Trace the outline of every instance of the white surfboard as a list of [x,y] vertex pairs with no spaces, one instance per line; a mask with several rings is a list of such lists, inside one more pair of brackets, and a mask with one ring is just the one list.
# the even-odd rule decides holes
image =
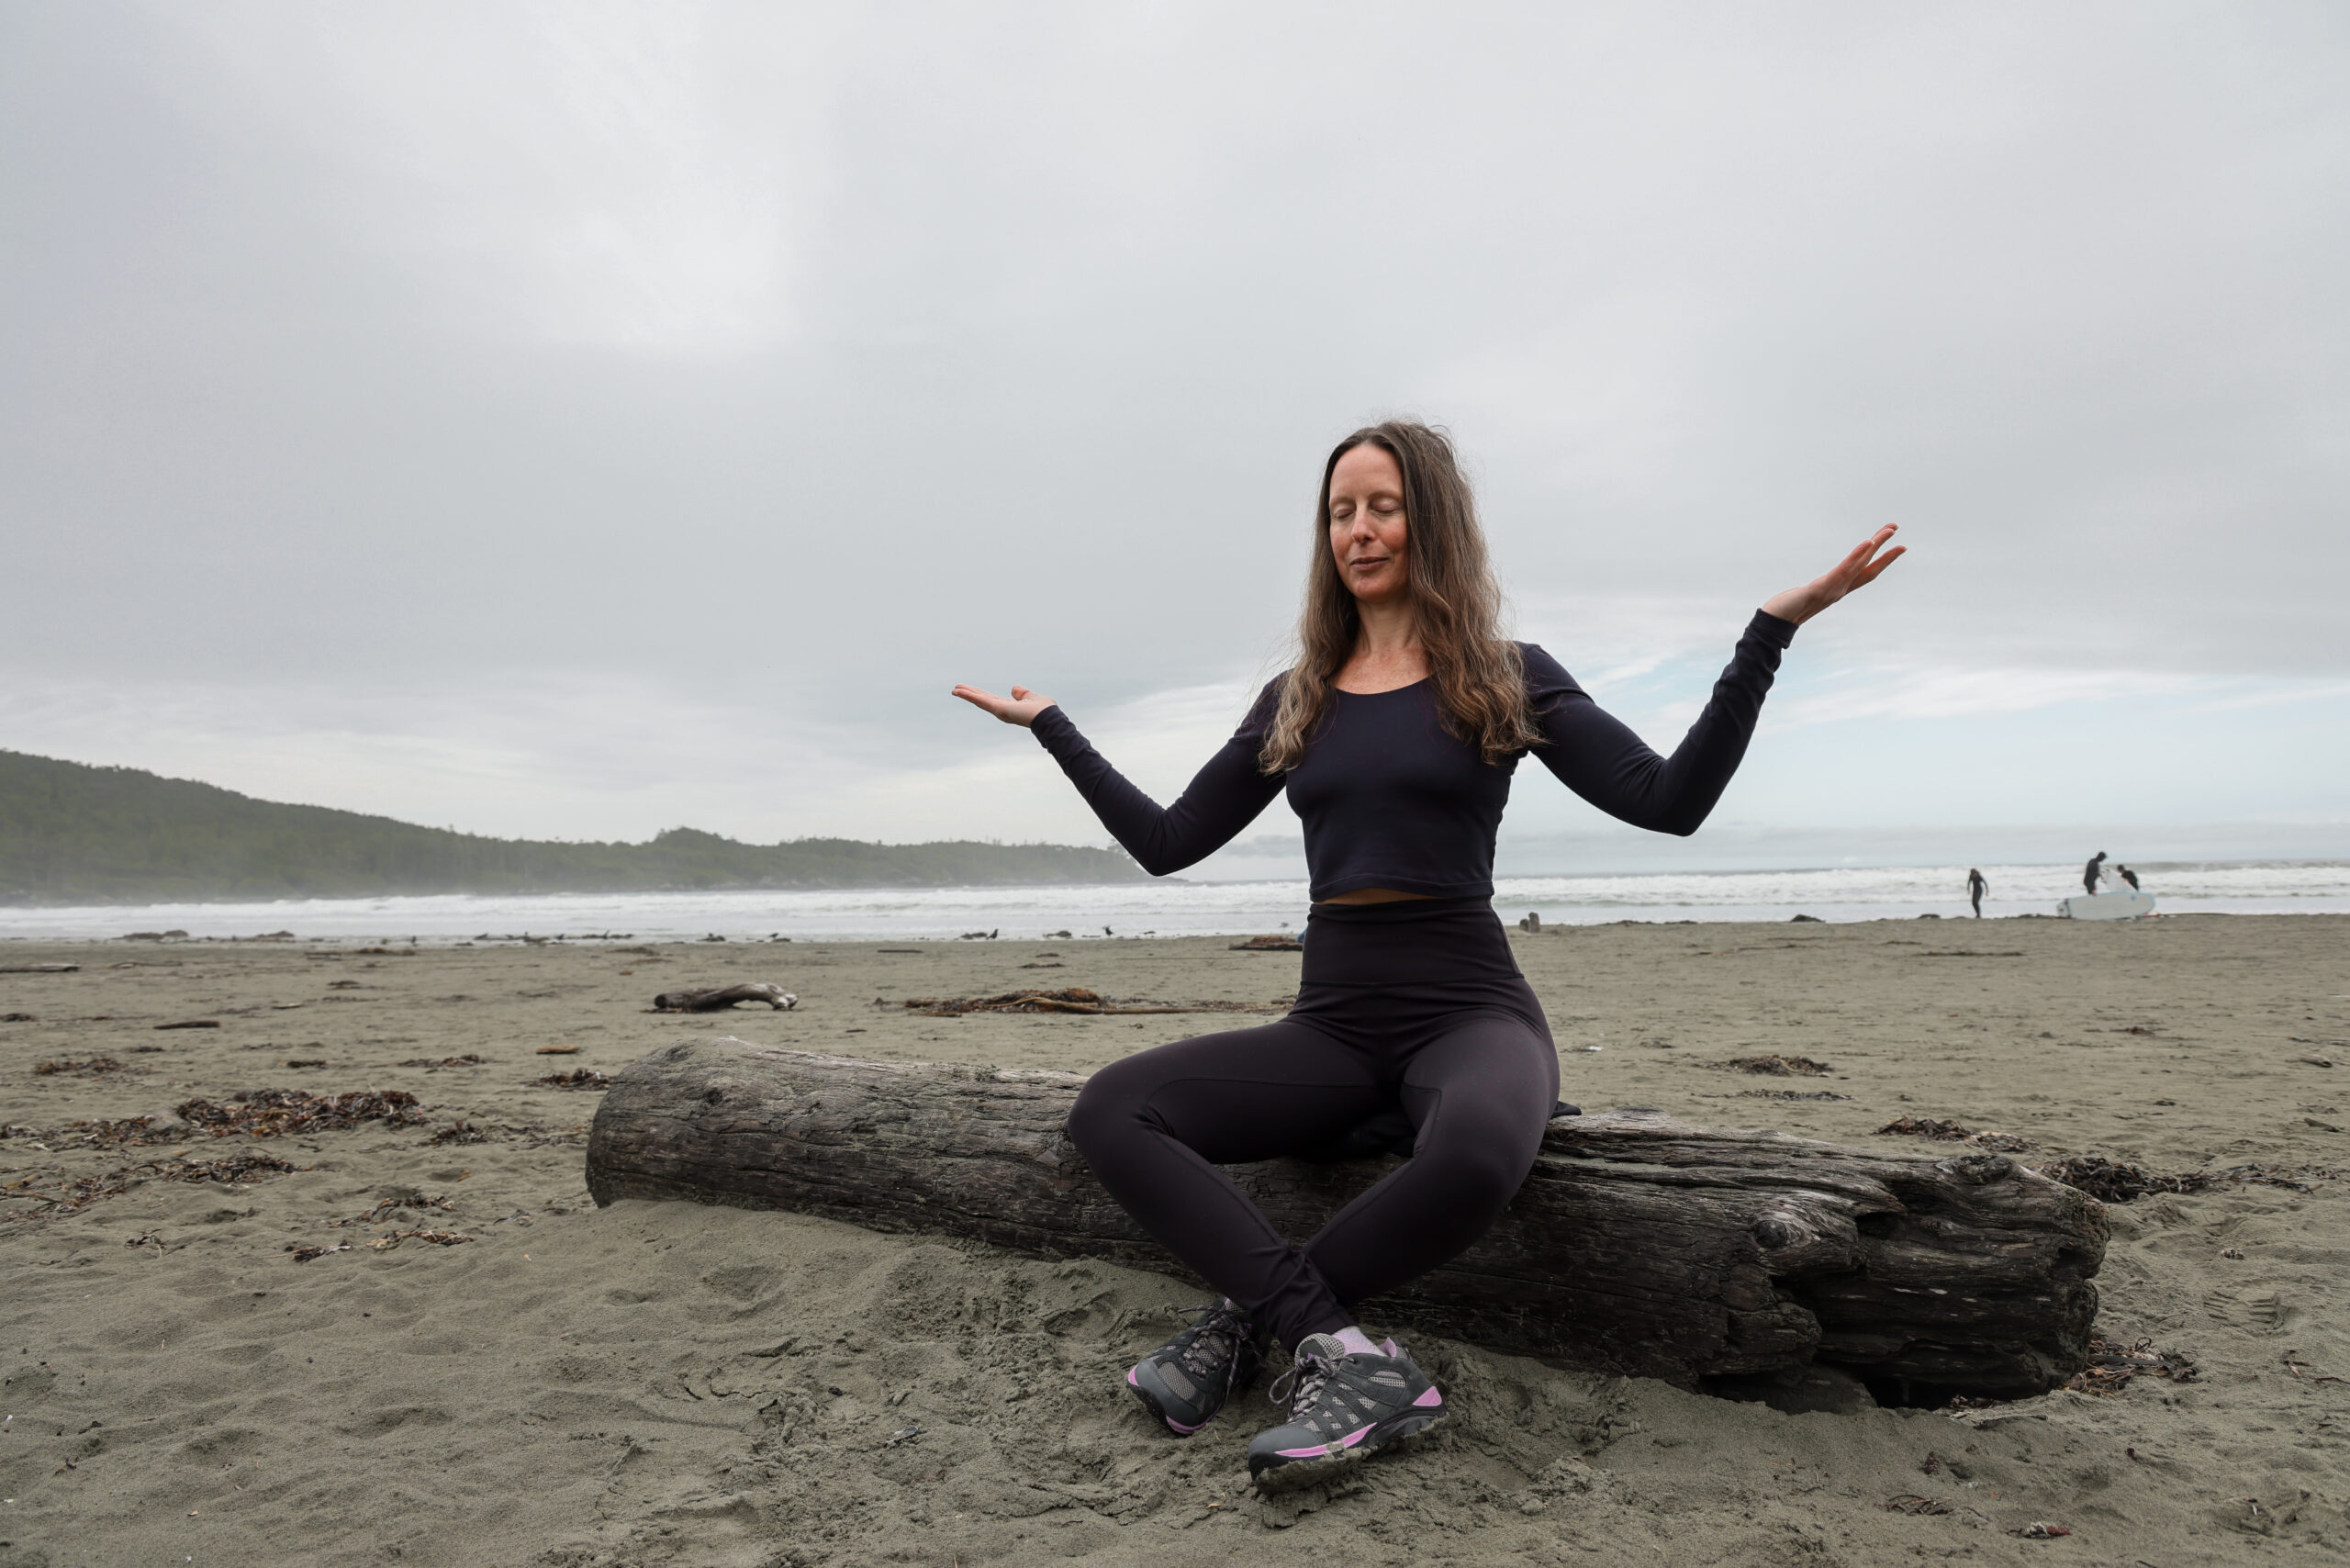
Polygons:
[[2154,897],[2141,891],[2119,890],[2113,892],[2076,895],[2062,901],[2057,906],[2059,913],[2066,918],[2090,920],[2109,920],[2134,918],[2151,914],[2156,906]]

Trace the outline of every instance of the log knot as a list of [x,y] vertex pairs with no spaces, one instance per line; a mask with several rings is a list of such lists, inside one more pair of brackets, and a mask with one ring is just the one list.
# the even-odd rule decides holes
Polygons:
[[2004,1155],[1986,1152],[1956,1156],[1937,1162],[1936,1169],[1967,1184],[1978,1186],[2010,1176],[2017,1169],[2015,1161]]

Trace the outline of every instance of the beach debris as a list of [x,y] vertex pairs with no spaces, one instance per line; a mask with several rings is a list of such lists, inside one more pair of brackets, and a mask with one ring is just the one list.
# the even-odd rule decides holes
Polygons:
[[1986,1148],[2007,1153],[2028,1152],[2039,1148],[2028,1139],[1990,1129],[1975,1131],[1955,1122],[1931,1118],[1919,1118],[1904,1115],[1875,1130],[1877,1136],[1916,1136],[1942,1141],[1964,1141]]
[[1883,1510],[1914,1516],[1945,1515],[1953,1511],[1951,1504],[1943,1500],[1921,1495],[1904,1494],[1886,1499],[1878,1506]]
[[345,1242],[329,1246],[301,1246],[288,1244],[285,1249],[292,1255],[292,1260],[297,1263],[305,1263],[325,1255],[352,1250],[352,1244]]
[[477,1144],[498,1140],[497,1134],[477,1127],[468,1120],[459,1120],[435,1132],[428,1140],[430,1146],[448,1146]]
[[1073,936],[1071,930],[1064,929],[1062,930],[1042,934],[1042,939],[1072,940]]
[[1259,935],[1231,945],[1229,950],[1256,952],[1273,951],[1303,951],[1303,944],[1295,938],[1285,935]]
[[[395,1249],[405,1240],[421,1240],[432,1245],[446,1247],[468,1243],[476,1238],[460,1233],[428,1229],[420,1229],[389,1234],[371,1239],[367,1244],[369,1250],[380,1252]],[[347,1243],[344,1248],[329,1249],[348,1249]]]
[[1058,969],[1066,967],[1061,961],[1028,961],[1018,966],[1024,969]]
[[404,1210],[454,1211],[455,1200],[451,1196],[429,1196],[420,1192],[402,1196],[384,1198],[364,1213],[349,1218],[330,1222],[330,1227],[340,1228],[374,1226]]
[[2138,1377],[2155,1377],[2181,1383],[2196,1381],[2200,1373],[2190,1359],[2179,1352],[2156,1350],[2147,1338],[2124,1346],[2093,1334],[2088,1341],[2087,1364],[2064,1385],[2068,1391],[2098,1394],[2117,1394]]
[[1831,1070],[1830,1065],[1800,1056],[1792,1057],[1774,1054],[1735,1058],[1715,1065],[1724,1069],[1752,1074],[1778,1076],[1817,1076],[1828,1074]]
[[20,1012],[14,1012],[0,1015],[0,1022],[14,1023],[34,1022],[38,1020],[36,1015]]
[[393,1127],[420,1124],[424,1118],[416,1113],[417,1096],[402,1091],[361,1091],[329,1096],[280,1089],[241,1091],[227,1104],[195,1098],[174,1108],[177,1116],[217,1137],[241,1133],[258,1137],[351,1129],[364,1122],[379,1120]]
[[313,1069],[323,1069],[329,1065],[328,1058],[285,1058],[283,1063],[284,1067],[296,1070]]
[[567,1072],[554,1073],[533,1080],[534,1084],[557,1087],[604,1090],[609,1088],[610,1081],[606,1074],[590,1069],[579,1068]]
[[2167,1175],[2152,1174],[2140,1168],[2092,1155],[2073,1156],[2038,1167],[2039,1173],[2086,1193],[2104,1203],[2128,1203],[2150,1193],[2189,1194],[2232,1183],[2277,1186],[2305,1193],[2314,1191],[2318,1182],[2338,1179],[2341,1173],[2337,1169],[2318,1167],[2278,1168],[2254,1164]]
[[905,1427],[894,1432],[878,1446],[885,1449],[896,1447],[912,1441],[923,1435],[923,1429],[917,1424]]
[[1155,1014],[1207,1013],[1251,1013],[1270,1010],[1261,1004],[1223,1001],[1203,1001],[1185,1003],[1166,1003],[1139,999],[1114,1001],[1081,986],[1054,990],[1024,990],[977,997],[905,999],[901,1005],[924,1016],[957,1016],[973,1013],[1109,1014]]
[[60,962],[14,966],[0,966],[0,974],[55,974],[78,972],[81,967],[78,963]]
[[1825,1091],[1807,1092],[1782,1089],[1751,1089],[1739,1092],[1740,1097],[1754,1097],[1785,1101],[1848,1101],[1852,1096]]
[[2221,1249],[2220,1256],[2223,1259],[2241,1260],[2246,1256],[2239,1248],[2229,1247]]
[[2070,1536],[2072,1532],[2068,1528],[2061,1525],[2044,1522],[2032,1522],[2009,1532],[2023,1539],[2053,1539]]
[[487,1059],[476,1054],[468,1053],[464,1055],[436,1058],[408,1058],[399,1063],[402,1067],[432,1070],[486,1065]]
[[98,1076],[109,1073],[135,1070],[112,1057],[97,1057],[82,1061],[55,1059],[39,1062],[32,1069],[36,1075]]
[[2329,1069],[2335,1065],[2333,1059],[2311,1056],[2304,1056],[2297,1059],[2302,1064]]
[[1790,923],[1804,923],[1825,924],[1824,918],[1799,913],[1790,917]]
[[975,931],[960,934],[957,940],[995,940],[1001,933],[999,929],[981,932]]
[[539,1047],[534,1054],[544,1056],[554,1056],[578,1054],[581,1047],[576,1045],[560,1044]]
[[158,1162],[166,1180],[190,1183],[208,1182],[246,1186],[280,1174],[306,1169],[263,1150],[241,1151],[206,1161],[176,1160]]
[[196,1019],[165,1023],[153,1025],[156,1030],[216,1029],[221,1026],[219,1021],[209,1019]]
[[725,1010],[742,1002],[762,1002],[779,1012],[795,1008],[799,998],[778,985],[765,981],[710,989],[662,992],[655,997],[652,1011],[658,1013],[696,1013]]
[[126,934],[120,940],[130,941],[161,942],[169,939],[184,939],[189,935],[185,930],[173,929],[166,931],[149,931]]

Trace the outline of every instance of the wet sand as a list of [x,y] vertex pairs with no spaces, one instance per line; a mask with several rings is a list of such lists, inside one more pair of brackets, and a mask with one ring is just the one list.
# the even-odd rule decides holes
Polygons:
[[[1196,1288],[1159,1275],[702,1205],[588,1203],[581,1163],[597,1093],[531,1081],[575,1067],[613,1072],[643,1052],[701,1031],[848,1054],[1086,1070],[1136,1048],[1247,1018],[909,1017],[903,998],[1080,984],[1113,996],[1279,1004],[1297,985],[1297,956],[1234,952],[1221,940],[853,945],[504,946],[364,955],[355,944],[0,944],[0,969],[71,961],[79,973],[1,978],[0,1071],[0,1567],[86,1562],[853,1565],[1069,1562],[1176,1568],[1237,1562],[1863,1565],[1912,1561],[2191,1565],[2349,1561],[2350,1332],[2343,1309],[2350,1215],[2342,1187],[2237,1186],[2111,1206],[2101,1332],[2192,1358],[2201,1376],[1960,1413],[1875,1407],[1845,1390],[1805,1415],[1416,1339],[1458,1414],[1422,1449],[1372,1462],[1343,1487],[1264,1503],[1246,1490],[1245,1442],[1272,1410],[1261,1394],[1188,1443],[1160,1436],[1116,1386],[1125,1362],[1166,1336]],[[1945,1119],[2169,1172],[2239,1165],[2350,1167],[2350,916],[1579,927],[1512,938],[1554,1022],[1567,1099],[1863,1143],[1894,1116]],[[69,1128],[258,1088],[413,1092],[413,1125],[91,1148]],[[673,1018],[641,1012],[656,990],[773,980],[800,995],[798,1011]],[[263,1151],[299,1167],[239,1182],[169,1180],[190,1165]],[[1768,1053],[1827,1062],[1820,1078],[1750,1077],[1717,1064]],[[104,1057],[121,1070],[35,1071]],[[2072,1531],[2053,1540],[2012,1534],[2039,1521]],[[486,1142],[432,1142],[460,1121]],[[287,1249],[352,1245],[299,1263]],[[473,1054],[480,1066],[403,1066]]]

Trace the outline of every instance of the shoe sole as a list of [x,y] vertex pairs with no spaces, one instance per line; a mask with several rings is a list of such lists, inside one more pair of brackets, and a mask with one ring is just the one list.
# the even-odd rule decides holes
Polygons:
[[1352,1446],[1314,1458],[1270,1460],[1262,1469],[1252,1471],[1252,1480],[1259,1492],[1276,1493],[1318,1484],[1355,1468],[1375,1451],[1415,1446],[1416,1440],[1446,1417],[1446,1409],[1414,1410],[1376,1426],[1361,1439]]

